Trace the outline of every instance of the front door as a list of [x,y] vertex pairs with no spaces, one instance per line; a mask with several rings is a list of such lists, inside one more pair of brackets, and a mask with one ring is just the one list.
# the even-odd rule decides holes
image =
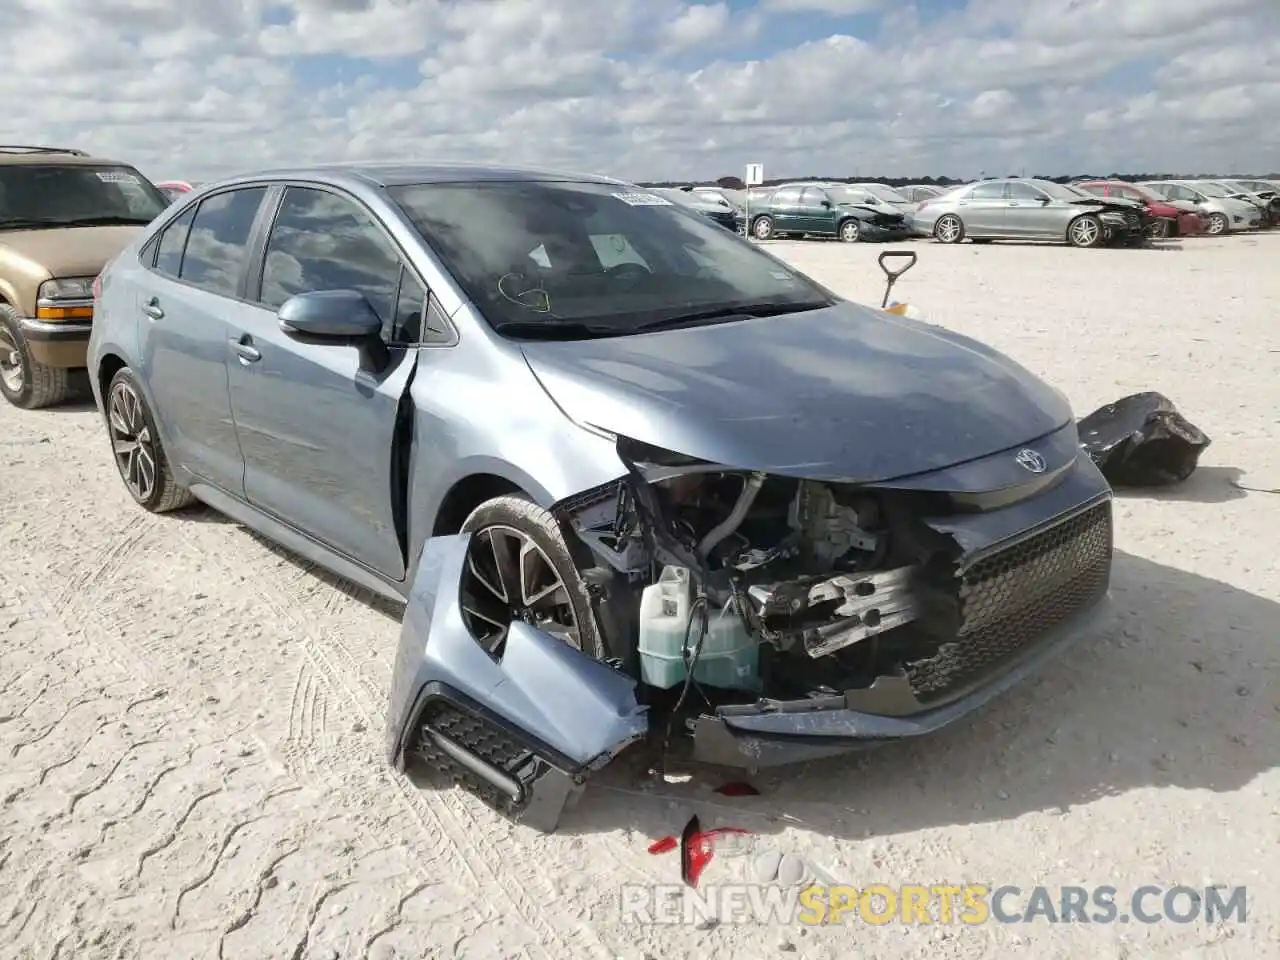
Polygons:
[[808,186],[803,189],[800,201],[800,215],[804,232],[824,236],[834,235],[836,228],[836,219],[837,211],[835,205],[829,198],[825,190],[820,187]]
[[226,363],[226,345],[230,330],[226,319],[238,306],[249,255],[248,244],[267,188],[254,186],[217,193],[188,209],[160,232],[153,259],[141,277],[138,305],[143,377],[166,441],[168,456],[197,477],[236,496],[241,496],[244,466],[231,411]]
[[[391,580],[403,580],[406,568],[395,500],[397,414],[417,361],[417,331],[410,327],[421,317],[425,293],[418,278],[403,264],[399,250],[365,209],[347,196],[320,188],[287,186],[265,246],[260,281],[235,316],[235,330],[226,351],[235,426],[245,461],[245,495],[251,504]],[[338,289],[358,289],[384,320],[383,338],[392,357],[385,370],[374,371],[360,346],[302,341],[280,330],[276,311],[288,298],[299,293]]]
[[1053,206],[1049,196],[1029,184],[1013,181],[1006,183],[1006,207],[1004,215],[1004,230],[1011,235],[1036,239],[1061,238],[1066,226],[1061,208]]

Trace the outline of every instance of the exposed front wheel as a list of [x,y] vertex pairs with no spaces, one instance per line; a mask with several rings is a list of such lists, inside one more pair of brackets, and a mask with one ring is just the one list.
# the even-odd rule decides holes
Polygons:
[[1229,225],[1226,215],[1221,213],[1212,213],[1209,218],[1206,227],[1206,231],[1209,235],[1216,236],[1221,235],[1227,232]]
[[838,233],[839,239],[844,242],[858,242],[861,238],[860,226],[857,220],[851,219],[845,221],[840,225]]
[[138,504],[153,513],[164,513],[190,505],[194,500],[193,496],[177,482],[162,446],[154,418],[146,403],[140,386],[130,370],[124,367],[112,377],[104,399],[108,433],[118,471],[130,494]]
[[753,221],[751,234],[758,240],[767,240],[772,238],[774,234],[774,224],[771,217],[767,216],[760,216]]
[[1069,225],[1067,232],[1067,239],[1074,246],[1084,248],[1097,247],[1106,239],[1106,235],[1098,218],[1089,213],[1079,217]]
[[463,523],[462,532],[472,534],[461,595],[464,620],[477,642],[493,655],[501,656],[511,622],[521,621],[562,639],[565,643],[599,660],[605,655],[587,592],[555,518],[522,495],[499,496],[482,504]]
[[1160,218],[1153,221],[1148,228],[1148,236],[1154,240],[1162,240],[1168,238],[1170,234],[1170,221],[1164,218]]
[[935,225],[933,232],[935,239],[942,243],[957,243],[964,239],[965,232],[963,223],[958,216],[948,214],[939,218]]
[[29,410],[44,408],[63,402],[73,393],[70,370],[41,364],[33,358],[21,329],[19,314],[9,305],[0,303],[0,392],[12,405]]

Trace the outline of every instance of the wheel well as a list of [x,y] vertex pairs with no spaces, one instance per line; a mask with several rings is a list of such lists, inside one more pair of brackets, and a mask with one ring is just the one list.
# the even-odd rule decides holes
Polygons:
[[497,475],[477,474],[465,478],[457,482],[446,495],[436,515],[432,536],[444,536],[457,534],[468,516],[481,504],[495,497],[525,492],[516,484]]
[[120,357],[114,354],[105,354],[98,368],[98,381],[100,395],[105,398],[111,380],[119,370],[127,366],[126,362]]

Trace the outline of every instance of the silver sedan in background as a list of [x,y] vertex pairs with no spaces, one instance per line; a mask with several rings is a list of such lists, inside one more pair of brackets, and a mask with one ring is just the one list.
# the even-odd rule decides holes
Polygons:
[[1103,244],[1115,233],[1130,233],[1141,228],[1141,217],[1132,206],[1104,198],[1090,197],[1072,188],[1050,181],[1031,178],[1009,178],[980,181],[919,204],[911,216],[913,230],[946,243],[958,243],[967,238],[979,242],[1008,239],[1064,241],[1079,247],[1095,247]]
[[1256,205],[1229,196],[1225,188],[1212,186],[1202,182],[1178,180],[1159,180],[1139,183],[1169,200],[1193,202],[1207,215],[1206,233],[1215,236],[1234,231],[1260,228],[1263,223],[1263,214]]

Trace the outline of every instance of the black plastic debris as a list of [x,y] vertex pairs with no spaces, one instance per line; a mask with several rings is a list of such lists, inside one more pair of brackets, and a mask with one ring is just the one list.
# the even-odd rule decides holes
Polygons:
[[1078,427],[1081,446],[1114,487],[1167,486],[1185,481],[1196,469],[1201,454],[1210,444],[1210,438],[1178,412],[1171,400],[1157,392],[1145,392],[1128,396],[1101,408],[1079,421]]

